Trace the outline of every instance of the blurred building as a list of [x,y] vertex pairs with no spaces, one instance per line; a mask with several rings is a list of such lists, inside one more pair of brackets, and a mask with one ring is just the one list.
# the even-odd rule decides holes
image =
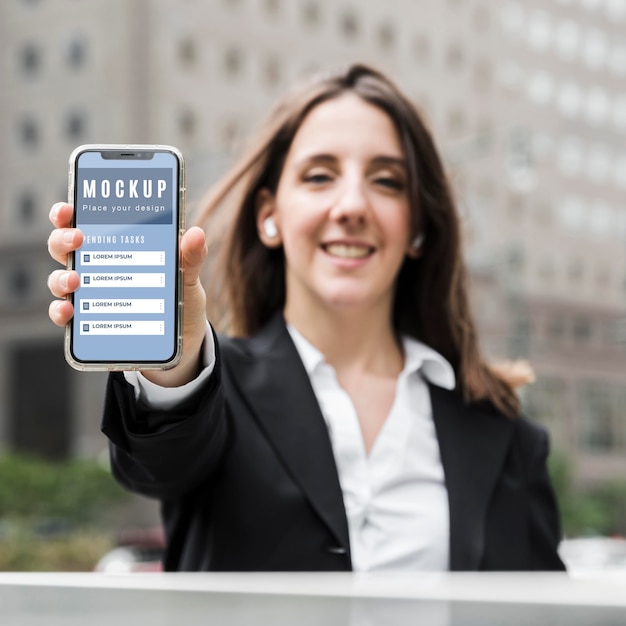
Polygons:
[[0,447],[34,452],[48,456],[94,455],[105,446],[98,429],[105,376],[74,373],[63,361],[61,331],[48,322],[46,278],[54,266],[45,252],[50,204],[66,196],[67,158],[74,146],[87,142],[171,143],[185,151],[189,168],[189,198],[197,198],[225,167],[232,154],[287,86],[316,69],[358,60],[371,63],[391,73],[426,114],[453,175],[467,234],[467,247],[484,347],[491,358],[526,357],[534,364],[539,381],[523,393],[528,412],[550,426],[554,445],[574,459],[579,478],[593,480],[626,475],[626,0],[386,0],[132,0],[8,0],[0,5],[0,254]]

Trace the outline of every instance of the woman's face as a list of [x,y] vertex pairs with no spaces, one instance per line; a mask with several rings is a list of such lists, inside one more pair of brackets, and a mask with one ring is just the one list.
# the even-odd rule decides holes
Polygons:
[[[355,310],[376,307],[388,316],[391,311],[395,279],[406,255],[410,252],[410,210],[407,165],[398,135],[390,118],[380,109],[350,93],[317,105],[305,118],[291,144],[275,196],[262,191],[258,223],[263,241],[270,246],[283,246],[286,263],[286,315],[296,304],[299,310],[316,311],[320,307],[330,310]],[[263,234],[263,222],[270,214],[279,231],[276,237],[270,238]]]

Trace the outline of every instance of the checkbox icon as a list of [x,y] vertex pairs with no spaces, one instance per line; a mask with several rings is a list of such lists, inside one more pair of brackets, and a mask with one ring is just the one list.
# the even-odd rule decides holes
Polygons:
[[90,330],[89,324],[87,323],[85,324],[83,324],[83,332],[89,332]]
[[84,254],[83,260],[85,263],[89,263],[90,261],[90,254]]
[[86,311],[90,309],[90,303],[88,302],[83,302],[82,304],[82,308],[85,312]]
[[83,284],[90,284],[90,276],[84,276],[83,280]]

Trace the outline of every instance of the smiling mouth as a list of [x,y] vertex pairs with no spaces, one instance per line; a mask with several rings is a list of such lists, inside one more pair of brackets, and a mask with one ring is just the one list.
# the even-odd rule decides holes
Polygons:
[[374,252],[374,248],[363,245],[345,244],[335,243],[333,244],[327,244],[322,246],[325,251],[330,255],[335,257],[349,259],[360,259],[365,258]]

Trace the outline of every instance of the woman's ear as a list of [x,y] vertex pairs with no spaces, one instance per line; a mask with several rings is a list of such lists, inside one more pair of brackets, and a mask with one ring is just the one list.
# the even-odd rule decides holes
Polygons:
[[422,231],[410,242],[407,252],[407,256],[411,258],[416,259],[420,257],[422,253],[422,246],[424,242],[424,235]]
[[267,248],[278,248],[282,243],[279,227],[276,220],[275,201],[275,197],[268,189],[264,188],[258,192],[256,203],[257,210],[256,217],[257,230],[261,241]]

